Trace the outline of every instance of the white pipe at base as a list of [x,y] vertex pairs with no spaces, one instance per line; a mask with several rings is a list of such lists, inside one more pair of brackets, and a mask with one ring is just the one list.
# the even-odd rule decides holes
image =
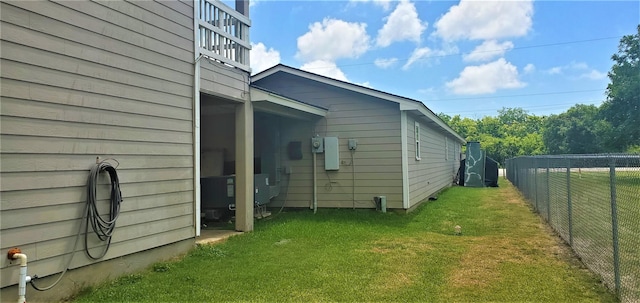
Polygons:
[[27,256],[21,253],[17,253],[13,255],[13,259],[20,259],[19,286],[19,294],[18,303],[26,303],[26,283],[30,281],[31,277],[27,276]]

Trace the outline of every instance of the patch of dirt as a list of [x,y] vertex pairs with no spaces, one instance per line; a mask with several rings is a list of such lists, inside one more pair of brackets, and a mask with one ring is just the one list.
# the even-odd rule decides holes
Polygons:
[[421,254],[428,251],[432,249],[432,247],[425,243],[424,239],[416,238],[396,238],[392,239],[382,239],[374,242],[371,251],[375,253],[386,254],[392,253],[406,256],[411,257]]
[[369,251],[378,255],[377,258],[384,268],[383,275],[376,277],[378,281],[371,283],[372,286],[385,290],[395,290],[407,287],[415,282],[421,276],[421,267],[415,263],[419,255],[424,255],[434,248],[426,243],[424,238],[413,238],[386,238],[375,241]]
[[476,287],[486,287],[499,278],[500,274],[499,269],[500,264],[507,262],[525,263],[528,259],[527,255],[520,250],[515,248],[510,239],[490,237],[480,237],[474,239],[468,251],[460,260],[460,265],[449,275],[450,284],[456,287],[462,288],[471,286]]
[[523,197],[513,186],[502,185],[507,187],[506,188],[500,191],[502,197],[504,201],[505,202],[511,204],[525,204],[525,202]]
[[520,264],[533,264],[538,262],[551,263],[559,262],[566,257],[567,251],[560,243],[547,236],[520,238],[515,237],[513,238],[485,236],[473,239],[468,251],[460,260],[459,266],[449,274],[449,283],[455,287],[463,288],[472,287],[478,287],[482,288],[490,286],[493,282],[500,279],[500,266],[505,263]]

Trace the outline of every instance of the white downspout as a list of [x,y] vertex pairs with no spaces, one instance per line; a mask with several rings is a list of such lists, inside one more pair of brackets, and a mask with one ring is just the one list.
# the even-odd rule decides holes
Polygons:
[[316,169],[317,171],[316,165],[317,161],[316,156],[317,154],[314,152],[312,152],[313,156],[313,207],[314,215],[317,211],[317,176]]
[[194,176],[194,200],[195,204],[194,208],[195,236],[200,236],[201,230],[201,210],[200,163],[200,89],[200,60],[202,56],[200,53],[199,38],[199,8],[200,4],[199,0],[194,0],[194,14],[193,18],[194,24],[194,86],[193,97],[194,101],[193,128],[194,126],[193,132]]

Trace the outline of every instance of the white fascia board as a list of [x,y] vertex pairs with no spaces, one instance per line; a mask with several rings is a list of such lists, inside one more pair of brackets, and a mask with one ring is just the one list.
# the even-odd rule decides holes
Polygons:
[[412,108],[411,105],[404,106],[400,106],[401,111],[416,111],[427,118],[452,135],[462,144],[466,144],[466,140],[454,131],[436,115],[426,109],[419,106]]
[[251,102],[268,102],[293,109],[310,114],[322,117],[326,117],[328,110],[319,108],[314,106],[302,103],[298,101],[287,98],[276,94],[261,90],[252,86],[250,89]]
[[403,111],[419,110],[417,104],[412,104],[404,102],[402,103],[400,103],[400,110]]

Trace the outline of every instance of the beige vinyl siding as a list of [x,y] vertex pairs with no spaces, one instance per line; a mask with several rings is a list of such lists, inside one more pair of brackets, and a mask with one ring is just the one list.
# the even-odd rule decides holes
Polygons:
[[[418,122],[420,126],[420,137],[421,151],[420,160],[416,160],[415,153],[415,128],[416,116],[407,113],[408,147],[409,187],[409,194],[410,198],[409,207],[414,206],[440,190],[451,185],[456,167],[452,145],[458,141],[443,132],[430,127],[428,122],[418,118]],[[449,156],[446,158],[446,143],[448,139],[449,146]]]
[[243,102],[249,100],[249,96],[248,92],[249,86],[249,75],[245,72],[241,70],[228,67],[205,58],[200,59],[200,90],[201,92],[215,96],[229,98],[232,100]]
[[[310,143],[311,137],[317,134],[321,137],[339,137],[339,147],[340,167],[338,171],[324,171],[324,153],[317,154],[318,207],[353,207],[353,194],[355,189],[355,207],[364,208],[374,208],[373,196],[387,195],[387,207],[392,208],[402,208],[402,175],[400,125],[400,112],[397,104],[364,96],[333,87],[297,79],[293,77],[284,81],[273,81],[269,78],[259,81],[257,85],[291,98],[329,109],[326,119],[309,122],[291,122],[287,132],[283,132],[281,146],[286,151],[288,141],[302,141],[303,160],[289,160],[285,152],[281,164],[292,167],[292,175],[283,177],[291,180],[291,184],[283,187],[282,194],[289,188],[289,196],[281,194],[273,205],[279,205],[286,196],[288,207],[310,207],[313,195],[313,179],[312,156]],[[357,139],[357,149],[354,153],[353,165],[351,165],[351,154],[347,146],[348,139]],[[354,182],[352,173],[356,173]]]
[[[105,259],[110,259],[194,237],[192,104],[193,100],[193,8],[191,2],[114,1],[102,2],[74,1],[51,2],[37,1],[3,1],[0,5],[2,30],[0,35],[1,61],[0,147],[1,215],[0,229],[1,251],[4,255],[9,247],[19,247],[29,256],[29,273],[45,276],[61,271],[74,242],[84,207],[88,172],[97,157],[117,159],[123,202],[112,244]],[[17,283],[18,270],[4,258],[0,266],[0,288]],[[98,190],[98,203],[106,205],[109,194],[108,177],[103,173]],[[71,268],[92,264],[78,244]],[[90,248],[99,244],[92,239]]]

